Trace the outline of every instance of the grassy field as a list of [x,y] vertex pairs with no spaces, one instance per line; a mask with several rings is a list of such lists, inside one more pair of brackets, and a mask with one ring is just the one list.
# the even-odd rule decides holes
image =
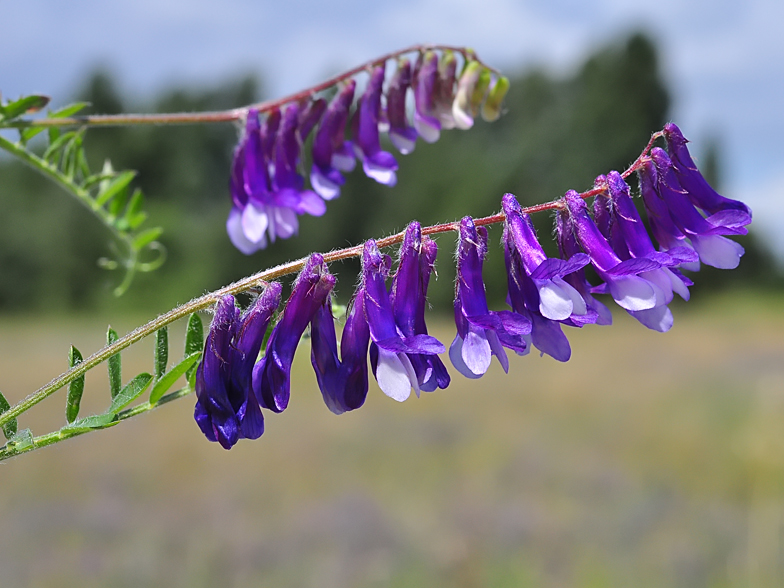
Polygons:
[[[334,417],[323,405],[310,366],[307,346],[298,354],[291,405],[284,414],[268,416],[265,437],[225,451],[204,439],[192,420],[193,398],[184,399],[109,430],[87,435],[0,465],[0,585],[43,587],[372,586],[731,587],[772,587],[784,584],[784,297],[732,293],[698,306],[678,306],[674,330],[664,335],[651,332],[618,312],[615,326],[568,330],[574,357],[567,365],[536,356],[512,359],[509,376],[496,365],[478,382],[457,378],[448,389],[398,404],[382,395],[373,382],[366,406],[354,413]],[[62,371],[70,342],[87,354],[100,346],[106,323],[95,318],[48,323],[0,319],[0,387],[13,402]],[[62,424],[63,392],[21,423],[39,433]],[[107,403],[104,369],[87,381],[85,410],[102,410]],[[123,356],[125,370],[150,370],[151,346]],[[433,329],[448,345],[454,328],[445,322]]]

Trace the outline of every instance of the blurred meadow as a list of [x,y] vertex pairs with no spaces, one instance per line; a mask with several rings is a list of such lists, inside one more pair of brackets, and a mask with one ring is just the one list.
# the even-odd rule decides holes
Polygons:
[[[751,230],[739,270],[696,274],[691,303],[673,305],[676,326],[667,334],[653,333],[614,308],[615,325],[567,330],[574,354],[566,365],[536,355],[512,359],[509,376],[496,365],[479,381],[455,377],[449,388],[398,404],[382,395],[372,380],[368,403],[358,411],[335,417],[323,406],[309,362],[309,345],[302,344],[295,363],[291,406],[283,414],[266,416],[267,432],[256,442],[241,442],[229,453],[205,440],[192,420],[192,396],[105,431],[94,433],[0,464],[0,585],[37,587],[378,586],[772,587],[784,585],[784,285],[777,261]],[[587,189],[597,174],[626,167],[668,119],[671,101],[652,41],[640,33],[599,50],[567,77],[533,69],[514,75],[505,117],[491,125],[479,123],[470,132],[447,131],[436,145],[418,144],[415,154],[400,159],[399,186],[390,190],[354,173],[322,219],[301,218],[301,235],[248,258],[233,249],[225,234],[230,156],[237,132],[230,126],[90,130],[85,141],[95,169],[109,155],[117,167],[137,169],[153,224],[162,224],[170,259],[159,272],[139,277],[124,298],[110,296],[118,278],[94,263],[108,252],[107,236],[95,220],[30,170],[3,158],[0,165],[0,388],[13,404],[64,370],[70,343],[87,355],[102,346],[108,322],[122,334],[178,303],[278,262],[401,230],[414,217],[424,224],[494,213],[508,190],[527,205],[557,198],[568,188]],[[174,87],[148,102],[123,100],[111,71],[93,73],[73,95],[93,102],[93,112],[202,110],[236,107],[265,97],[261,81],[250,76],[207,88]],[[437,280],[431,287],[431,331],[448,345],[452,341],[453,238],[441,236]],[[40,434],[63,425],[63,390],[24,416],[20,425]],[[507,290],[496,228],[485,271],[489,296],[500,309]],[[82,415],[100,411],[109,403],[104,367],[88,374]],[[721,185],[722,145],[695,141],[692,149],[712,184]],[[125,375],[151,370],[152,343],[147,340],[122,354]],[[336,264],[340,300],[350,297],[357,265]],[[546,248],[551,226],[547,214],[535,219]],[[183,325],[175,326],[171,338],[181,340]]]
[[[784,507],[781,500],[784,477],[784,337],[784,299],[734,290],[691,308],[677,307],[675,329],[664,335],[649,331],[619,312],[614,326],[570,330],[574,356],[566,365],[536,356],[513,358],[508,376],[496,365],[479,381],[456,378],[448,389],[397,405],[373,385],[364,408],[336,417],[323,406],[310,365],[307,345],[301,346],[295,365],[290,410],[266,417],[267,433],[257,442],[242,442],[229,452],[205,441],[191,420],[192,400],[182,400],[103,432],[90,434],[0,465],[0,568],[5,586],[73,586],[335,586],[565,586],[776,587],[784,581]],[[26,327],[9,318],[0,322],[0,366],[6,389],[29,389],[59,371],[69,342],[100,343],[103,322],[85,317],[66,324]],[[62,403],[43,403],[27,421],[32,427],[62,420]],[[124,355],[125,369],[146,369],[152,351],[148,347]],[[441,321],[434,330],[444,340],[451,340],[453,326]]]

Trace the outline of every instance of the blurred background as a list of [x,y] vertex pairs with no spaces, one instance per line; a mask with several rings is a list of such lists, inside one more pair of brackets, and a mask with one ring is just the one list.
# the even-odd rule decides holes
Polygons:
[[[94,263],[109,252],[104,228],[47,180],[4,156],[0,161],[0,390],[14,403],[65,369],[69,343],[88,353],[100,347],[107,320],[122,332],[190,298],[282,261],[392,233],[414,218],[426,224],[496,212],[505,191],[529,205],[588,188],[597,174],[624,169],[668,119],[679,123],[704,174],[724,195],[749,201],[756,213],[740,268],[730,272],[701,270],[688,305],[674,303],[675,329],[666,335],[649,332],[617,311],[613,328],[569,329],[574,358],[566,365],[538,357],[514,358],[508,377],[496,368],[480,381],[455,380],[450,389],[396,406],[372,385],[368,405],[355,414],[333,417],[321,404],[304,345],[295,370],[298,386],[290,411],[269,419],[267,436],[227,452],[199,437],[187,399],[136,420],[0,466],[0,577],[11,585],[157,586],[268,585],[359,586],[779,586],[784,581],[782,500],[784,388],[782,187],[784,116],[779,105],[784,75],[783,7],[772,1],[668,2],[485,2],[479,11],[471,2],[400,2],[380,8],[357,2],[126,2],[0,2],[9,23],[0,40],[0,89],[7,98],[34,91],[53,95],[53,108],[77,99],[90,101],[94,113],[214,110],[287,94],[379,54],[419,41],[469,45],[513,80],[502,120],[451,133],[399,160],[398,186],[390,190],[354,172],[323,218],[301,217],[300,235],[248,258],[234,250],[225,234],[229,166],[237,132],[233,125],[90,130],[85,141],[94,169],[108,156],[117,168],[137,169],[153,225],[162,224],[169,257],[161,271],[139,276],[123,299],[110,294],[119,278]],[[439,238],[438,280],[431,285],[431,325],[447,345],[454,274],[452,235]],[[485,271],[489,296],[500,309],[506,289],[497,229]],[[61,426],[61,409],[54,398],[22,424],[40,433]],[[357,265],[336,265],[339,298],[349,299]],[[103,410],[103,374],[88,381],[86,409]],[[149,370],[150,348],[125,354],[126,369]],[[552,230],[547,214],[535,218],[543,242]]]

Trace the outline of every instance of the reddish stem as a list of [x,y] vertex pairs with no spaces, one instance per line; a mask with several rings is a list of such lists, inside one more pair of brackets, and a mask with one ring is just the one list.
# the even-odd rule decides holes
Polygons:
[[256,108],[261,114],[290,103],[297,102],[329,88],[373,66],[408,53],[425,52],[430,50],[449,51],[462,54],[464,58],[479,61],[486,68],[496,73],[499,71],[483,63],[472,49],[445,45],[418,44],[382,55],[309,88],[282,98],[228,110],[191,113],[124,114],[112,115],[91,115],[62,118],[45,118],[33,120],[22,120],[10,122],[3,126],[10,128],[44,127],[91,126],[120,126],[146,124],[187,124],[229,122],[242,119],[250,108]]

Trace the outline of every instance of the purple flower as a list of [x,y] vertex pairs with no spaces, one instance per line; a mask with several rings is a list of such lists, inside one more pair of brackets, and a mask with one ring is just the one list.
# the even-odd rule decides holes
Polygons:
[[668,123],[664,128],[663,133],[667,143],[667,149],[677,178],[692,203],[710,215],[729,210],[739,211],[744,219],[741,224],[747,224],[751,222],[752,212],[748,206],[739,201],[726,198],[718,194],[707,182],[697,168],[686,146],[688,142],[678,127],[673,123]]
[[253,367],[253,389],[261,406],[276,412],[282,412],[288,405],[290,394],[290,370],[296,348],[305,329],[319,309],[325,302],[335,283],[335,277],[330,274],[321,254],[313,254],[308,260],[293,285],[292,292],[278,322],[271,333],[263,359]]
[[365,174],[378,182],[391,187],[396,184],[396,172],[398,165],[393,155],[381,149],[379,133],[382,88],[384,80],[385,70],[384,66],[378,66],[372,72],[366,90],[359,102],[358,119],[358,130],[355,136],[356,142],[354,146],[358,155],[362,160]]
[[314,190],[327,201],[340,195],[340,187],[346,182],[340,172],[349,172],[354,169],[355,161],[351,142],[345,140],[345,129],[354,95],[356,82],[350,79],[338,93],[328,106],[322,118],[314,139],[312,152],[313,162],[310,178]]
[[[664,332],[672,325],[672,316],[666,305],[671,300],[673,284],[669,286],[670,292],[669,297],[661,286],[670,279],[654,271],[680,262],[675,256],[657,252],[651,246],[646,256],[632,257],[628,250],[634,250],[641,254],[647,248],[642,241],[630,239],[631,247],[627,245],[622,232],[615,232],[611,220],[610,233],[616,235],[612,240],[625,259],[620,257],[588,214],[585,202],[575,191],[569,190],[564,197],[567,231],[571,230],[577,241],[590,256],[591,261],[599,276],[606,283],[601,286],[594,288],[592,292],[609,293],[617,303],[650,328]],[[616,190],[617,186],[612,191],[616,194],[624,189]],[[627,209],[627,216],[631,214]]]
[[[397,271],[394,277],[390,293],[390,301],[397,327],[403,337],[411,337],[428,334],[425,322],[426,295],[430,277],[437,257],[437,244],[427,236],[422,237],[420,224],[415,221],[408,225],[400,251],[400,257]],[[450,384],[450,377],[443,363],[436,354],[409,354],[408,357],[416,373],[419,389],[429,392],[439,388],[444,389]]]
[[523,212],[514,195],[506,194],[502,202],[506,218],[503,237],[509,289],[509,301],[514,311],[528,318],[532,323],[531,340],[538,349],[559,361],[568,361],[571,351],[568,341],[561,329],[560,320],[576,326],[597,321],[597,315],[589,309],[577,290],[562,278],[588,264],[590,258],[581,252],[566,260],[547,257],[537,239],[529,216]]
[[307,102],[300,112],[299,117],[296,136],[298,145],[302,147],[313,129],[318,123],[326,110],[327,106],[326,100],[319,98]]
[[455,91],[457,64],[457,60],[453,52],[447,51],[442,56],[439,62],[438,71],[438,76],[434,93],[433,101],[435,114],[436,114],[442,130],[454,129],[456,125],[452,110],[455,95]]
[[338,359],[338,352],[330,296],[318,310],[311,321],[311,360],[325,404],[333,413],[338,414],[358,408],[364,403],[368,390],[368,375],[367,360],[370,336],[364,309],[364,292],[361,288],[356,294],[350,306],[342,335],[340,349],[342,360]]
[[[567,275],[563,279],[578,291],[585,302],[588,309],[596,313],[596,325],[612,325],[612,314],[607,307],[592,296],[592,287],[586,277],[584,268],[581,268]],[[561,257],[567,259],[583,252],[575,238],[568,219],[568,211],[561,209],[556,214],[556,240]]]
[[408,118],[406,112],[406,93],[411,84],[411,66],[409,60],[403,59],[398,62],[397,68],[390,82],[387,94],[387,105],[386,110],[389,127],[388,135],[391,142],[401,153],[406,154],[411,153],[414,149],[417,137],[417,131],[408,124]]
[[[698,254],[701,262],[720,269],[733,269],[738,266],[740,258],[745,252],[742,246],[728,239],[723,235],[740,235],[748,233],[745,226],[750,220],[750,216],[746,211],[735,208],[728,208],[715,213],[708,217],[703,217],[691,201],[690,194],[681,186],[672,162],[666,152],[657,147],[651,150],[650,158],[654,165],[656,173],[654,178],[648,177],[641,179],[641,186],[646,188],[642,192],[646,207],[654,211],[657,221],[661,223],[660,231],[665,233],[660,244],[665,248],[669,249],[676,245],[687,246],[689,243]],[[650,166],[643,166],[640,170],[640,176],[650,175],[651,170]],[[664,208],[669,212],[669,219],[665,221]]]
[[281,288],[280,283],[272,283],[267,285],[261,296],[242,315],[232,295],[224,296],[218,303],[215,314],[205,345],[204,354],[196,374],[196,390],[197,400],[194,413],[196,422],[209,440],[219,442],[225,449],[229,449],[241,438],[255,439],[261,436],[264,430],[263,417],[251,384],[252,371],[271,317],[279,305]]
[[397,327],[385,281],[388,276],[392,259],[381,254],[374,240],[369,240],[364,247],[362,262],[362,283],[361,288],[364,292],[364,308],[372,343],[370,351],[371,363],[375,377],[382,391],[395,400],[402,401],[409,397],[412,387],[419,395],[420,388],[418,376],[407,354],[419,354],[434,355],[445,351],[444,347],[436,338],[423,334],[404,336]]
[[609,196],[602,199],[606,204],[610,221],[610,242],[621,260],[633,258],[643,258],[653,260],[659,263],[661,267],[642,272],[638,275],[653,284],[658,303],[651,309],[629,312],[644,325],[654,330],[665,332],[672,326],[673,317],[666,305],[672,301],[674,292],[679,294],[685,301],[689,299],[688,286],[691,282],[671,268],[698,260],[696,253],[688,247],[677,247],[664,252],[657,252],[653,245],[629,193],[629,187],[618,172],[613,171],[607,175],[606,184]]
[[489,367],[492,355],[496,356],[504,371],[508,372],[508,359],[503,347],[507,347],[519,354],[525,354],[528,350],[524,336],[531,333],[531,321],[522,315],[508,311],[489,311],[482,276],[482,265],[487,252],[487,230],[483,227],[476,228],[470,216],[461,220],[457,252],[457,275],[454,307],[457,333],[450,347],[449,356],[456,369],[465,376],[472,379],[481,377]]
[[[257,110],[249,110],[244,134],[234,156],[230,186],[234,205],[227,220],[227,230],[232,243],[243,253],[250,254],[267,246],[267,234],[272,243],[277,237],[288,238],[298,231],[297,214],[322,215],[326,209],[324,203],[314,192],[303,189],[303,180],[296,170],[299,162],[299,144],[296,137],[299,111],[299,107],[295,104],[287,107],[282,126],[278,129],[279,115],[271,114],[262,129],[260,125]],[[274,172],[271,178],[270,169]]]
[[415,102],[414,127],[425,142],[430,143],[436,142],[440,136],[441,125],[436,107],[435,98],[439,78],[438,63],[438,56],[433,52],[427,52],[421,57],[417,67],[414,89]]

